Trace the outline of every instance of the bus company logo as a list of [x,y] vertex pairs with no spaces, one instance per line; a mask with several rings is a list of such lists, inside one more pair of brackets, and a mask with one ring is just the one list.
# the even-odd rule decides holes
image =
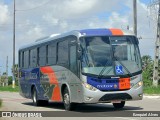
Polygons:
[[114,88],[117,88],[118,87],[115,83],[114,86]]
[[111,85],[97,85],[97,88],[113,88],[115,86]]
[[26,71],[25,75],[25,79],[29,80],[32,79],[37,79],[38,78],[38,74],[37,76],[38,73],[33,73],[29,72],[28,74]]
[[45,81],[48,82],[49,80],[49,79],[48,75],[42,75],[41,77],[41,81]]

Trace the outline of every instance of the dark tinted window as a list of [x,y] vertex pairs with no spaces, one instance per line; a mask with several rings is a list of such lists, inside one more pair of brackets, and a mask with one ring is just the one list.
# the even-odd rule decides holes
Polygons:
[[36,67],[37,65],[37,49],[32,49],[30,55],[30,61],[31,67]]
[[41,46],[43,47],[38,48],[38,65],[43,66],[46,64],[46,46]]
[[29,68],[31,66],[30,57],[31,59],[30,51],[29,49],[29,59],[28,57],[29,61]]
[[20,58],[19,64],[20,62],[20,67],[23,68],[24,66],[24,52],[22,50],[20,53],[19,59]]
[[77,75],[77,57],[76,54],[77,56],[76,51],[76,46],[71,46],[70,49],[70,70]]
[[29,51],[25,51],[24,54],[24,68],[28,68],[29,66]]
[[58,45],[58,63],[68,63],[68,42],[66,39],[65,41],[59,42]]
[[47,62],[49,65],[56,64],[56,59],[57,53],[56,48],[56,44],[52,43],[53,44],[49,44],[48,47],[48,52],[47,50],[48,54],[47,56],[48,56],[47,60],[49,60]]

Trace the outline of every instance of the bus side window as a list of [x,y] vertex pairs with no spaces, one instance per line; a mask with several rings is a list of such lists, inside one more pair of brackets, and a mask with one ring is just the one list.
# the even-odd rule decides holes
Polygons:
[[20,63],[19,67],[20,65],[20,68],[23,68],[24,66],[24,52],[22,50],[20,53],[19,59]]
[[31,56],[30,57],[30,61],[31,67],[36,67],[37,65],[37,49],[32,49],[30,54]]
[[46,65],[46,46],[41,46],[41,47],[37,49],[38,55],[37,53],[38,57],[38,65],[42,66]]
[[56,64],[56,57],[57,55],[56,44],[52,43],[50,44],[49,44],[47,48],[48,49],[47,52],[48,50],[47,54],[48,52],[47,56],[48,58],[47,59],[47,63],[48,65],[52,65]]
[[64,40],[66,41],[59,42],[58,45],[58,64],[63,64],[66,68],[68,65],[68,40]]
[[74,46],[70,46],[70,57],[69,55],[70,59],[70,70],[77,75],[78,74],[77,67],[77,54],[76,50],[77,52],[76,47],[74,44]]
[[29,67],[29,51],[28,50],[24,52],[24,67],[27,68]]

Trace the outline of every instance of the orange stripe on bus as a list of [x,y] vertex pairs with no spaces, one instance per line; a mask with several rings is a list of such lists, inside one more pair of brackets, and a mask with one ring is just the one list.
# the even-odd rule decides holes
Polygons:
[[61,97],[60,88],[58,84],[58,79],[57,81],[56,75],[54,71],[51,67],[41,67],[41,71],[42,73],[47,75],[49,78],[49,80],[50,84],[54,84],[55,86],[53,90],[51,100],[56,101],[61,101]]
[[123,35],[123,34],[122,30],[118,29],[110,29],[110,30],[112,33],[112,35]]

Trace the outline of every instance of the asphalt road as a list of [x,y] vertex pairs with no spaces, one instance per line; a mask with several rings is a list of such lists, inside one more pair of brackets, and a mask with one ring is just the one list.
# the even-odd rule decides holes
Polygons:
[[[0,107],[0,111],[65,111],[62,103],[58,103],[50,102],[49,105],[45,106],[36,107],[32,105],[32,100],[24,98],[19,95],[19,93],[5,92],[0,92],[0,99],[4,100],[3,101],[3,105],[1,109]],[[108,103],[104,103],[102,104],[88,104],[77,106],[76,110],[73,112],[70,113],[73,114],[80,114],[85,113],[85,115],[87,114],[100,116],[98,120],[102,119],[122,120],[134,120],[139,119],[148,120],[152,117],[148,118],[126,117],[104,117],[107,113],[114,112],[116,113],[117,110],[115,110],[112,104]],[[125,111],[126,113],[132,111],[160,111],[160,96],[144,96],[143,100],[137,101],[130,101],[126,102],[125,107],[122,109],[117,111]],[[91,120],[89,119],[95,120],[93,119],[97,120],[98,119],[96,117],[76,117],[76,120],[80,120],[84,119],[85,120]],[[0,120],[20,120],[23,118],[0,118]],[[62,114],[62,117],[55,117],[54,120],[57,119],[64,119]],[[67,117],[67,118],[75,120],[75,117]],[[159,118],[153,118],[159,120],[160,120],[160,116]],[[47,116],[47,119],[52,119],[54,118],[49,118]],[[37,118],[40,119],[46,119],[46,118]],[[31,118],[36,120],[38,119],[36,118]]]

